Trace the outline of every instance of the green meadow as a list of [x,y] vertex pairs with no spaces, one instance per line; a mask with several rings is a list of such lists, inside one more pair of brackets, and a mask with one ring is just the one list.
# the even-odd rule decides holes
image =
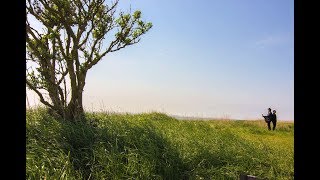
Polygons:
[[48,114],[44,108],[27,110],[26,117],[26,179],[94,179],[98,180],[105,179],[231,179],[239,179],[240,174],[247,174],[256,176],[262,179],[294,179],[294,123],[278,121],[276,131],[268,131],[265,122],[261,120],[254,121],[244,120],[178,120],[165,114],[155,112],[138,114],[100,113],[87,112],[85,120],[76,123],[64,120],[56,119]]

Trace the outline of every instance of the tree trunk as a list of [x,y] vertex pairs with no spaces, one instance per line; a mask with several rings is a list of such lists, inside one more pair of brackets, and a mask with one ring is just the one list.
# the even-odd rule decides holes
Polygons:
[[63,118],[64,120],[73,121],[80,121],[84,119],[84,109],[82,103],[82,93],[75,96],[70,101],[67,107],[58,105],[54,106],[52,107],[54,108],[49,108],[49,111],[50,115],[51,115],[58,118]]
[[81,73],[78,77],[78,82],[76,87],[72,87],[72,94],[71,99],[67,107],[66,115],[64,117],[66,118],[64,119],[78,121],[84,119],[84,115],[83,100],[82,95],[83,97],[83,89],[84,89],[86,73]]
[[70,120],[77,121],[82,120],[84,117],[84,111],[82,103],[82,95],[81,95],[76,98],[74,98],[70,101],[68,106],[67,107],[64,117],[66,120]]

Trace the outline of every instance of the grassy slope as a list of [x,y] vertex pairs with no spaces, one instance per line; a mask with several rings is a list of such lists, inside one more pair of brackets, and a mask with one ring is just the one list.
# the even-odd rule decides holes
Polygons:
[[258,121],[185,121],[178,120],[159,113],[140,114],[136,115],[102,114],[87,113],[87,123],[79,123],[75,124],[70,122],[56,121],[43,110],[39,109],[35,111],[27,111],[27,162],[26,167],[28,179],[83,179],[204,179],[238,179],[240,173],[245,173],[268,179],[293,179],[293,143],[294,123],[279,122],[276,131],[268,131],[264,122]]

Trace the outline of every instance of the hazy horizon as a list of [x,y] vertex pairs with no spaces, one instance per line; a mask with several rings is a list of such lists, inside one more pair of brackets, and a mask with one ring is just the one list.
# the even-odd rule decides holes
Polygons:
[[[267,114],[267,108],[276,109],[279,120],[294,120],[294,33],[293,24],[294,18],[293,1],[289,0],[278,1],[274,0],[264,1],[245,0],[241,1],[231,0],[203,1],[167,1],[144,0],[138,1],[120,1],[120,8],[127,11],[131,5],[132,10],[140,9],[142,13],[142,19],[153,23],[152,29],[144,35],[139,43],[111,54],[107,54],[101,61],[88,72],[83,97],[83,103],[86,110],[91,111],[104,110],[118,112],[130,112],[134,113],[155,111],[167,113],[171,115],[253,120],[262,118],[261,114]],[[39,104],[32,93],[27,91],[30,105]]]
[[[196,112],[192,108],[190,112],[166,111],[166,108],[152,108],[146,106],[141,108],[141,105],[136,106],[133,102],[130,107],[132,108],[125,108],[115,105],[120,104],[117,98],[112,98],[112,102],[105,102],[106,97],[104,96],[100,99],[96,97],[84,95],[85,102],[84,107],[85,111],[90,112],[94,112],[129,113],[135,114],[140,113],[145,113],[156,112],[165,113],[171,116],[184,118],[189,119],[187,118],[195,119],[193,118],[206,119],[214,119],[237,120],[263,120],[262,113],[265,115],[267,114],[267,110],[259,109],[257,108],[251,113],[256,115],[254,116],[247,116],[243,115],[245,111],[239,110],[237,116],[233,113],[233,117],[228,111],[217,112],[220,111],[216,109],[215,113],[201,113],[200,111]],[[45,107],[39,102],[36,94],[28,90],[27,91],[28,101],[26,101],[26,108],[33,108],[39,106]],[[294,119],[285,119],[282,113],[278,118],[279,121],[294,121]],[[220,107],[221,110],[230,109],[230,105],[224,105],[228,107]],[[237,105],[232,105],[235,106]],[[261,112],[259,113],[256,112]]]

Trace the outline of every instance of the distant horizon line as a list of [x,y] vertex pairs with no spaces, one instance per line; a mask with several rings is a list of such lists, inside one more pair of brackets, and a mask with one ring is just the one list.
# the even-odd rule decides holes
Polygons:
[[[151,113],[155,112],[156,113],[162,113],[179,120],[203,120],[207,121],[214,120],[239,120],[258,121],[263,120],[263,118],[259,119],[260,118],[254,119],[243,119],[224,117],[213,117],[203,116],[199,116],[189,115],[191,116],[185,115],[180,115],[168,113],[155,110],[146,111],[142,112],[134,112],[124,111],[126,112],[107,110],[89,110],[85,108],[84,110],[85,112],[98,113],[107,113],[126,114],[136,114]],[[26,106],[26,109],[36,109],[40,107],[45,108],[47,108],[46,107],[40,104],[33,106]],[[293,120],[283,120],[279,119],[278,121],[285,122],[294,122],[294,118]]]

